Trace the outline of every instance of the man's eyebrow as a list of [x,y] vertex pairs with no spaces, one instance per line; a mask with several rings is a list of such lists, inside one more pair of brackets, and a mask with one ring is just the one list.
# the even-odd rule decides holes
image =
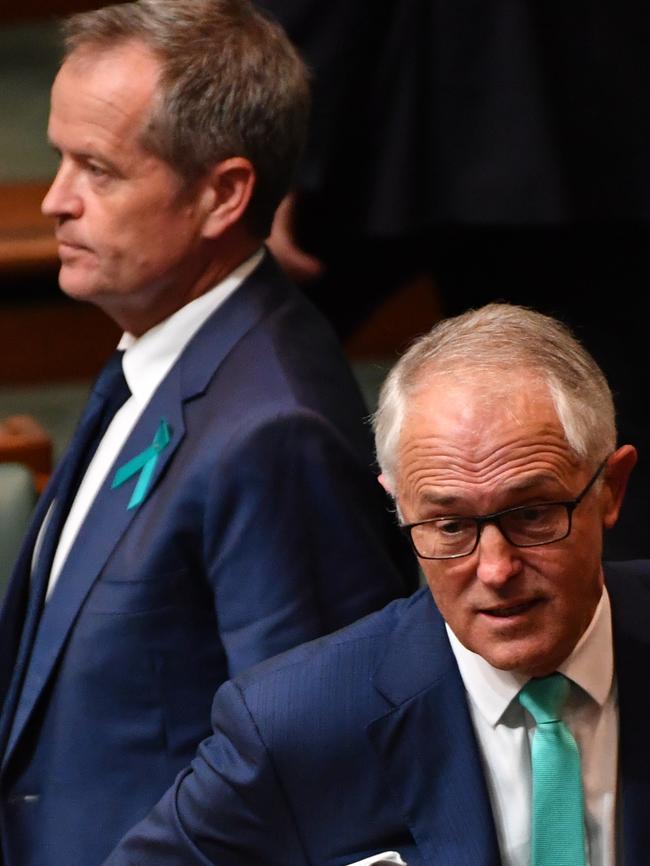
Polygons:
[[423,501],[425,504],[434,505],[442,507],[451,507],[456,504],[464,501],[463,497],[451,494],[443,495],[445,494],[437,494],[434,492],[430,491],[423,494]]
[[506,486],[504,490],[508,492],[518,493],[523,492],[549,484],[556,486],[558,485],[558,477],[547,473],[540,473],[540,474],[529,476],[526,478],[515,481],[511,484]]
[[[541,473],[516,480],[509,484],[505,485],[499,492],[505,494],[513,493],[511,494],[524,493],[542,487],[546,484],[550,484],[557,485],[558,481],[556,476],[546,473]],[[449,493],[432,491],[428,491],[423,494],[423,503],[429,505],[447,508],[451,508],[467,501],[467,497]]]
[[[81,149],[83,150],[71,150],[67,151],[73,158],[82,160],[99,158],[93,152]],[[63,152],[60,146],[53,141],[48,134],[47,141],[50,148],[60,155]]]
[[[115,162],[107,158],[103,155],[96,155],[95,153],[85,150],[78,151],[70,151],[70,155],[73,160],[79,163],[86,163],[90,161],[96,162],[102,165],[105,169],[118,175],[121,174],[121,170]],[[61,158],[63,154],[61,149],[48,138],[48,143],[51,149]]]

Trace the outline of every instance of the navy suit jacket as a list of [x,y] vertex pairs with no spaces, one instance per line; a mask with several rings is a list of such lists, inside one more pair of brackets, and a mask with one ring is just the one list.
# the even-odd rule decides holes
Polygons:
[[[487,790],[463,686],[443,623],[427,588],[343,630],[266,662],[220,688],[213,709],[214,735],[202,744],[192,766],[184,771],[151,815],[130,833],[104,866],[115,866],[344,866],[383,851],[397,850],[409,866],[499,866],[500,858]],[[625,866],[646,866],[650,847],[650,742],[647,735],[648,691],[643,682],[650,665],[650,561],[609,566],[607,580],[612,603],[615,654],[620,710],[620,760]]]
[[97,866],[130,827],[149,811],[210,731],[210,704],[216,688],[227,678],[271,655],[345,625],[408,591],[399,567],[400,543],[376,479],[360,395],[335,338],[319,316],[284,279],[269,257],[201,328],[153,396],[116,461],[118,467],[150,445],[162,418],[171,427],[171,443],[161,454],[147,499],[137,509],[127,510],[135,480],[111,491],[112,470],[93,504],[42,615],[29,666],[20,671],[13,666],[29,588],[30,565],[37,530],[57,490],[58,472],[44,495],[16,567],[0,618],[0,703],[14,676],[25,678],[0,770],[0,825],[4,866]]

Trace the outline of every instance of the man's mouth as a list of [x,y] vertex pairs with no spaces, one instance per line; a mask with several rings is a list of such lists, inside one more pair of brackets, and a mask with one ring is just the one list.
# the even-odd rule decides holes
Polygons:
[[515,604],[503,605],[481,609],[480,612],[484,615],[500,619],[504,619],[519,616],[527,613],[541,601],[539,598],[531,600],[519,602]]
[[87,254],[89,251],[88,247],[68,240],[58,239],[58,255],[61,260],[74,260],[80,255]]

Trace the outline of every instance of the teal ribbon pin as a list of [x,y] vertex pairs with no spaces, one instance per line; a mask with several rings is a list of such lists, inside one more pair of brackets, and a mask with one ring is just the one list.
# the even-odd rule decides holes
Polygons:
[[139,472],[140,474],[127,508],[127,511],[137,507],[145,500],[160,454],[170,444],[172,431],[168,423],[162,419],[150,446],[130,460],[117,470],[113,479],[111,488],[116,489]]

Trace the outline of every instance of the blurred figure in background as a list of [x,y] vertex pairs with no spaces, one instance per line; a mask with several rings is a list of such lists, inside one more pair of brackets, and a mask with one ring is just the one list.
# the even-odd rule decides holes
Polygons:
[[[306,280],[305,289],[347,338],[384,299],[425,274],[448,316],[496,299],[534,306],[569,323],[602,365],[616,394],[621,435],[639,446],[640,460],[628,492],[629,507],[605,543],[612,557],[650,556],[645,499],[650,480],[650,421],[644,395],[650,392],[650,368],[645,357],[645,297],[650,279],[650,53],[650,17],[642,0],[629,0],[615,6],[605,0],[587,4],[429,0],[394,0],[369,4],[361,0],[257,0],[258,4],[276,15],[303,53],[314,75],[314,107],[306,152],[289,205],[281,209],[272,243],[292,272]],[[292,241],[313,257],[305,261],[292,248]]]

